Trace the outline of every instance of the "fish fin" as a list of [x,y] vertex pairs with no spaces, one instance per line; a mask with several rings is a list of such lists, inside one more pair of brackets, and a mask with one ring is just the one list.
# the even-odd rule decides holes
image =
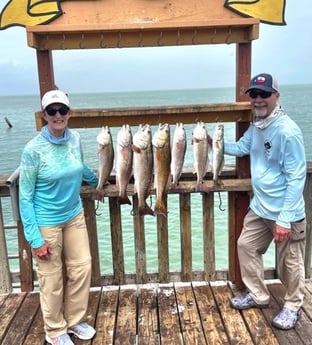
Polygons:
[[141,153],[141,152],[140,148],[133,144],[132,143],[132,148],[133,152],[140,153]]

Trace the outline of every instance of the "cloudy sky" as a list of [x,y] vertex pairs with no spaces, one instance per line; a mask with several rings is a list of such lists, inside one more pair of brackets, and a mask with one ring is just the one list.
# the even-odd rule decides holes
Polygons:
[[[235,80],[235,45],[209,45],[176,47],[130,48],[94,50],[53,51],[55,79],[59,88],[66,90],[70,93],[83,92],[129,91],[144,90],[204,88],[234,86]],[[310,42],[312,34],[312,7],[311,0],[286,0],[286,10],[285,14],[286,26],[260,25],[260,39],[253,41],[252,75],[262,72],[274,73],[280,84],[312,84],[312,46]],[[25,29],[21,27],[15,27],[0,31],[0,95],[29,94],[35,94],[39,92],[35,49],[27,46]],[[0,0],[0,10],[4,7],[8,0]]]

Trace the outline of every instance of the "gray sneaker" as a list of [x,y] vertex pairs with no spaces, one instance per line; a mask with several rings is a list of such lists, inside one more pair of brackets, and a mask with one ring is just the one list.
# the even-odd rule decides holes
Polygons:
[[67,333],[65,333],[59,336],[53,337],[49,337],[47,334],[46,337],[45,337],[48,344],[57,345],[74,345],[74,344],[71,340],[71,339]]
[[277,316],[272,320],[272,325],[276,327],[277,328],[284,330],[288,330],[294,327],[297,322],[300,318],[301,314],[299,309],[299,311],[294,311],[289,309],[285,307],[284,306]]
[[245,295],[241,296],[230,299],[230,306],[235,309],[242,310],[248,309],[251,308],[264,308],[268,307],[268,304],[259,304],[255,302],[249,293],[248,293]]

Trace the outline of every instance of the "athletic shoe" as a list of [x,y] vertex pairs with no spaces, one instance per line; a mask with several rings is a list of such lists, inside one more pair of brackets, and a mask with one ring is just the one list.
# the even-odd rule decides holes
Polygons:
[[249,293],[247,294],[239,297],[235,297],[231,299],[230,300],[230,306],[235,309],[242,310],[248,309],[251,308],[265,308],[269,305],[267,304],[259,304],[255,302]]
[[92,339],[96,332],[95,329],[86,323],[85,322],[81,322],[76,325],[68,329],[68,333],[71,334],[73,334],[80,339],[84,340],[88,340]]
[[59,336],[55,337],[49,337],[47,334],[45,338],[48,343],[54,345],[74,345],[74,344],[71,340],[71,339],[67,333],[64,333]]
[[272,325],[276,327],[277,328],[284,330],[288,330],[294,327],[297,322],[300,318],[301,314],[300,311],[294,311],[289,309],[285,307],[284,306],[277,316],[272,320]]

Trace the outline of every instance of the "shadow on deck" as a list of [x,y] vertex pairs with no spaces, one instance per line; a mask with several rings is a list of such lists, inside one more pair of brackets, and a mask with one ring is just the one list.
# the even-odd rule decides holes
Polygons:
[[[151,285],[130,285],[93,288],[91,291],[87,319],[89,323],[95,326],[98,334],[90,341],[73,340],[76,345],[133,344],[168,344],[172,345],[179,344],[232,344],[241,345],[264,344],[301,345],[312,344],[312,280],[306,282],[306,296],[300,320],[294,329],[287,331],[282,331],[271,327],[271,320],[280,309],[284,292],[284,288],[279,281],[268,281],[271,298],[269,309],[251,309],[242,312],[229,308],[229,297],[240,294],[230,283],[213,282],[209,284],[204,282]],[[0,295],[0,345],[45,345],[43,326],[39,303],[39,292],[31,293],[14,293],[6,295]]]

